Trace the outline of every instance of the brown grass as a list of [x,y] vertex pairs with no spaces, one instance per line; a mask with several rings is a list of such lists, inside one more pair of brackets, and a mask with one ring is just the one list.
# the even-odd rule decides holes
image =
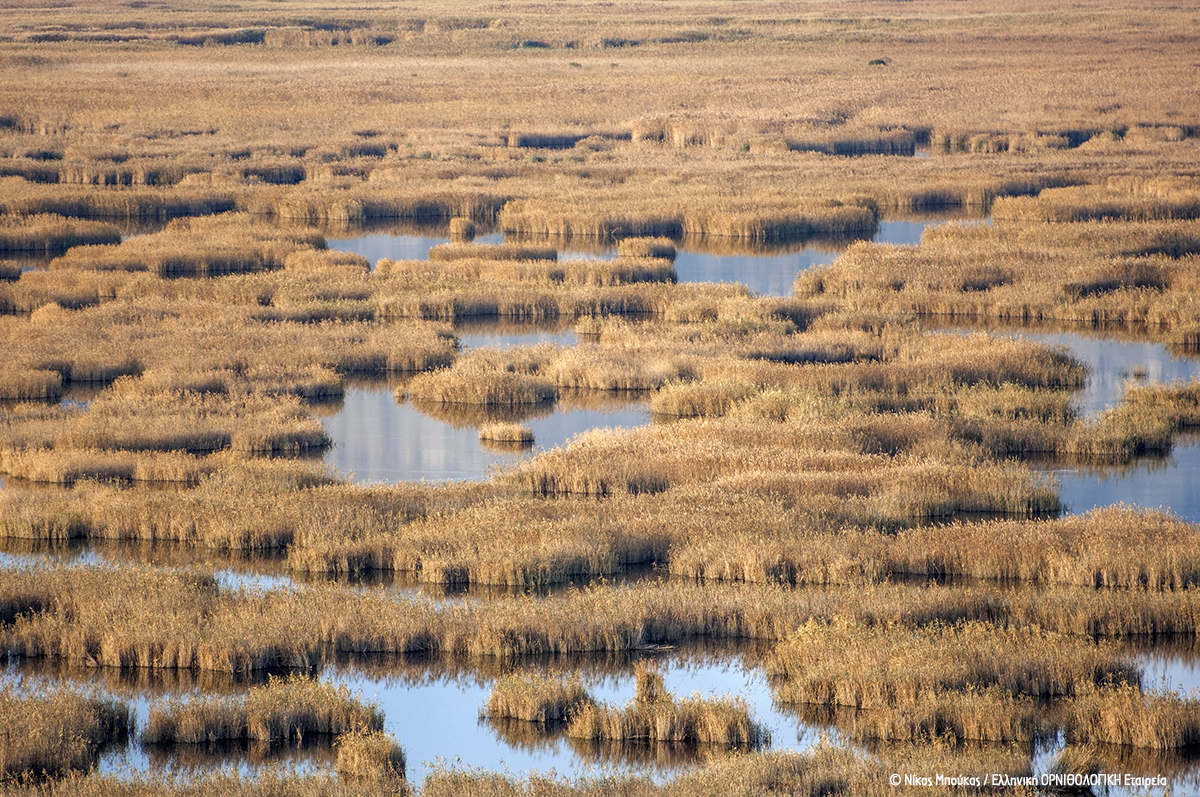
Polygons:
[[376,784],[383,789],[397,788],[404,780],[406,771],[406,759],[403,751],[393,738],[381,731],[352,730],[342,733],[335,742],[337,753],[336,767],[339,777],[343,780],[365,785]]
[[1198,599],[1194,591],[1123,593],[1052,590],[1011,593],[987,588],[937,589],[880,585],[825,592],[750,587],[735,590],[680,584],[634,586],[619,590],[598,587],[538,601],[518,597],[440,607],[330,586],[254,593],[216,591],[211,578],[134,566],[7,571],[0,580],[0,602],[17,621],[0,630],[0,645],[11,654],[90,665],[224,671],[312,667],[335,656],[412,653],[467,660],[507,660],[598,651],[619,653],[692,638],[781,640],[809,620],[839,617],[869,625],[892,623],[907,626],[975,620],[1019,628],[1036,625],[1056,633],[1110,637],[1196,633]]
[[499,681],[492,689],[486,705],[480,713],[490,719],[514,718],[527,722],[547,723],[568,721],[579,712],[594,702],[587,690],[576,680],[564,681],[559,678],[530,675],[514,675]]
[[1068,732],[1068,740],[1077,744],[1106,744],[1165,750],[1194,746],[1200,742],[1200,702],[1195,697],[1183,698],[1173,695],[1150,695],[1130,686],[1094,689],[1082,694],[1070,704],[1071,722]]
[[[427,486],[368,490],[330,483],[305,468],[208,454],[213,470],[180,496],[132,496],[90,483],[68,494],[16,493],[4,503],[4,521],[24,535],[162,536],[230,547],[294,545],[297,568],[420,567],[423,579],[540,582],[651,557],[719,577],[867,583],[853,595],[682,585],[579,594],[536,607],[508,601],[436,614],[333,588],[255,597],[221,593],[126,565],[94,577],[56,571],[8,589],[7,646],[76,661],[235,669],[326,660],[335,650],[402,649],[473,658],[587,649],[622,650],[690,635],[783,637],[812,616],[910,624],[969,619],[1076,634],[1196,633],[1190,530],[1154,517],[1089,518],[1080,525],[1017,523],[909,535],[912,518],[969,509],[1027,512],[1053,507],[1052,488],[995,459],[1037,451],[1114,460],[1163,449],[1188,415],[1185,397],[1138,396],[1094,423],[1074,420],[1062,395],[1083,377],[1075,363],[1017,344],[897,335],[911,315],[1079,320],[1094,327],[1148,323],[1156,339],[1196,348],[1195,141],[1190,9],[1083,2],[1071,9],[1021,2],[1002,8],[923,0],[902,11],[870,0],[846,16],[811,7],[746,11],[719,0],[651,12],[622,2],[589,19],[565,7],[517,6],[498,16],[464,8],[324,9],[300,0],[272,10],[202,2],[184,15],[80,0],[68,9],[18,2],[3,19],[4,107],[0,108],[0,205],[16,226],[35,213],[132,219],[242,212],[340,232],[371,218],[431,218],[552,235],[706,237],[712,250],[774,240],[787,252],[803,237],[870,233],[889,212],[949,205],[997,213],[991,228],[945,227],[911,250],[853,244],[835,265],[801,278],[799,300],[754,303],[739,288],[673,285],[665,263],[570,264],[438,261],[442,278],[409,266],[370,276],[357,259],[320,255],[315,231],[250,225],[232,215],[73,255],[58,263],[151,270],[30,272],[0,285],[0,308],[33,317],[0,319],[1,393],[50,398],[72,382],[130,377],[89,410],[6,410],[4,457],[51,451],[39,467],[66,472],[94,452],[88,439],[108,446],[95,472],[132,453],[146,464],[176,435],[192,443],[230,429],[222,412],[256,407],[246,440],[277,412],[302,425],[297,398],[336,394],[345,373],[449,367],[458,356],[446,327],[378,324],[377,319],[562,318],[654,312],[658,329],[630,331],[591,321],[595,345],[539,359],[536,377],[552,387],[660,388],[662,409],[707,420],[613,439],[584,439],[499,483],[443,492]],[[732,782],[763,791],[884,793],[891,765],[828,749],[815,756],[740,756],[659,785],[635,778],[568,784],[449,772],[430,793],[727,793]],[[984,693],[879,721],[877,735],[1025,735],[1023,703]],[[868,583],[898,569],[968,571],[1112,587],[1005,592],[985,587],[921,590]],[[327,779],[218,777],[196,790],[333,792]],[[83,779],[53,787],[65,793],[146,793],[187,787]],[[1126,560],[1106,522],[1133,526],[1136,551]],[[954,772],[953,758],[924,743],[920,766]],[[202,280],[162,280],[155,272],[212,273],[238,269],[253,273]],[[605,496],[605,501],[536,500],[516,492]],[[1015,560],[1009,538],[1029,541],[1036,556]],[[161,401],[179,432],[153,420]],[[932,158],[904,157],[929,143]]]
[[285,743],[308,734],[339,735],[350,732],[377,732],[382,729],[383,717],[378,708],[355,700],[345,688],[320,683],[299,677],[291,677],[285,680],[272,679],[265,685],[251,688],[243,698],[201,697],[168,701],[166,705],[156,704],[151,708],[147,724],[141,735],[142,742],[149,744],[192,744],[223,740],[245,739],[275,743]]
[[10,686],[0,692],[0,716],[5,729],[0,738],[0,777],[6,779],[36,780],[64,775],[73,771],[88,771],[95,767],[101,750],[110,743],[119,743],[126,739],[133,726],[133,717],[130,708],[122,702],[70,689],[48,687],[15,689]]
[[1028,322],[1053,319],[1101,327],[1148,324],[1154,336],[1187,347],[1194,333],[1196,270],[1194,253],[1195,221],[1156,222],[1115,220],[1104,221],[969,225],[944,225],[927,232],[918,248],[856,244],[834,263],[798,275],[795,288],[799,297],[823,297],[837,302],[841,307],[866,312],[909,313],[921,316],[947,316],[957,318],[994,318]]
[[866,709],[916,705],[930,695],[995,687],[1004,693],[1038,698],[1075,696],[1099,685],[1110,683],[1139,685],[1140,673],[1112,649],[1035,630],[1006,630],[978,622],[948,626],[935,624],[914,629],[867,628],[849,623],[809,623],[775,648],[766,662],[767,673],[777,680],[776,695],[781,701],[838,705]]
[[77,247],[67,254],[51,262],[51,268],[111,271],[148,271],[161,277],[209,277],[282,268],[288,256],[297,250],[324,247],[324,237],[309,230],[282,230],[253,222],[248,216],[180,219],[171,222],[163,232],[132,239],[115,245]]
[[534,442],[534,436],[529,427],[518,423],[508,423],[499,422],[481,425],[479,429],[479,437],[482,442],[528,446]]
[[23,252],[45,254],[59,254],[75,246],[120,243],[121,237],[119,231],[112,225],[100,222],[64,218],[53,214],[39,214],[27,216],[0,216],[0,252],[7,253]]
[[451,261],[465,259],[516,261],[556,261],[559,255],[554,248],[525,246],[516,244],[450,244],[438,244],[429,250],[428,257],[429,261]]
[[566,732],[571,737],[600,740],[698,743],[753,750],[770,745],[770,732],[754,720],[742,699],[734,697],[707,699],[696,696],[680,701],[664,690],[661,675],[640,663],[636,672],[637,692],[633,701],[623,709],[586,702],[579,705],[569,720]]

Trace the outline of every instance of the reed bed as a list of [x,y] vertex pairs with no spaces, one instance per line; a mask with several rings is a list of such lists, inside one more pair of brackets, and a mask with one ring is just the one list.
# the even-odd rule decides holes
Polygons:
[[571,737],[601,740],[643,740],[651,743],[678,742],[717,745],[725,747],[754,750],[770,744],[770,732],[754,720],[743,701],[736,697],[707,699],[696,696],[680,701],[664,689],[661,675],[644,664],[639,664],[636,671],[637,691],[633,701],[623,709],[587,702],[579,704],[569,721],[565,732]]
[[636,258],[647,258],[675,260],[677,253],[675,243],[668,238],[642,238],[636,237],[623,239],[618,242],[617,251],[619,257]]
[[502,719],[513,718],[524,721],[544,724],[548,722],[567,722],[595,701],[578,680],[564,681],[560,678],[531,675],[513,675],[497,683],[489,695],[488,701],[480,714],[490,719]]
[[0,599],[16,619],[0,629],[0,649],[27,658],[46,658],[76,665],[234,672],[270,669],[305,669],[341,657],[413,654],[471,661],[507,661],[590,652],[623,653],[694,638],[783,640],[809,620],[842,618],[870,625],[891,624],[902,627],[975,620],[1022,628],[1038,625],[1049,632],[1115,638],[1133,635],[1196,634],[1199,614],[1196,591],[1120,594],[1067,590],[1011,593],[987,588],[948,589],[878,585],[823,592],[760,588],[730,589],[678,584],[636,586],[621,590],[594,588],[536,601],[519,597],[441,607],[331,586],[249,593],[216,589],[210,577],[138,566],[7,570],[0,579]]
[[279,548],[299,538],[305,546],[317,546],[332,536],[347,546],[377,528],[394,529],[425,515],[462,507],[491,494],[485,486],[441,487],[406,485],[388,488],[352,488],[319,468],[288,460],[246,460],[231,454],[213,454],[208,460],[212,468],[184,498],[156,491],[131,491],[93,482],[80,482],[71,492],[25,491],[14,486],[0,493],[0,535],[13,538],[56,540],[79,538],[175,541],[221,550]]
[[532,431],[528,426],[517,423],[508,423],[498,422],[481,425],[479,429],[479,439],[483,442],[491,442],[503,444],[514,444],[524,446],[532,445],[534,441],[534,436]]
[[365,704],[351,696],[347,689],[298,677],[271,679],[264,686],[251,687],[243,698],[199,697],[171,701],[153,706],[141,735],[142,742],[149,744],[192,744],[216,741],[245,739],[273,743],[284,743],[311,734],[339,735],[351,732],[380,732],[383,724],[383,714],[376,706]]
[[94,768],[103,749],[110,744],[124,742],[133,727],[133,713],[126,703],[94,694],[65,688],[10,687],[0,691],[0,713],[5,729],[0,741],[0,777],[6,781],[35,782],[76,772],[88,772]]
[[[376,274],[412,282],[420,281],[437,285],[455,286],[467,281],[498,283],[496,290],[513,290],[503,284],[512,282],[548,286],[589,286],[606,287],[640,283],[673,283],[677,280],[675,270],[667,258],[620,257],[606,260],[575,260],[559,261],[554,249],[548,249],[555,257],[532,258],[502,257],[473,257],[471,252],[424,261],[397,261],[381,258],[376,267]],[[470,250],[485,248],[481,245],[460,247]],[[541,249],[525,247],[536,254]]]
[[340,779],[361,784],[376,784],[387,790],[395,789],[404,782],[406,771],[406,757],[401,747],[392,737],[381,731],[350,730],[340,734],[335,742],[337,750],[336,768]]
[[1104,744],[1163,750],[1190,747],[1200,743],[1200,702],[1195,697],[1183,698],[1173,695],[1145,694],[1130,685],[1092,689],[1080,694],[1070,705],[1071,714],[1068,738],[1074,744]]
[[161,277],[210,277],[282,268],[288,256],[300,249],[324,248],[324,238],[315,232],[303,230],[288,231],[252,222],[247,215],[231,217],[178,219],[171,222],[163,232],[132,239],[123,243],[73,248],[71,252],[51,262],[51,269],[90,269],[106,271],[147,271]]
[[1140,686],[1141,674],[1134,665],[1121,659],[1114,649],[1033,629],[1001,629],[986,623],[934,624],[913,629],[890,629],[838,622],[809,622],[773,650],[764,666],[775,682],[775,694],[781,701],[848,706],[865,709],[918,705],[930,695],[995,688],[1006,694],[1036,698],[1075,697],[1106,683]]
[[10,215],[52,214],[65,217],[84,218],[159,220],[224,213],[235,209],[235,198],[231,192],[218,189],[183,186],[160,189],[149,187],[133,187],[121,190],[98,191],[86,186],[32,184],[15,177],[2,177],[0,181],[5,199],[0,202],[0,211]]
[[[0,450],[0,468],[15,475],[36,480],[71,481],[89,474],[89,465],[98,468],[92,476],[112,475],[139,480],[194,481],[205,466],[180,452],[201,453],[228,450],[250,455],[321,450],[330,444],[324,430],[295,397],[155,392],[145,395],[137,384],[119,384],[101,394],[85,411],[62,410],[54,416],[39,418],[32,424],[19,416],[6,422]],[[159,452],[158,456],[138,457],[135,452]]]
[[[629,431],[619,437],[596,432],[576,437],[566,448],[556,449],[515,468],[506,478],[534,495],[547,497],[658,493],[678,485],[702,482],[753,472],[754,476],[743,481],[743,489],[771,490],[766,473],[780,474],[785,480],[805,471],[822,469],[825,462],[843,452],[861,455],[861,467],[907,474],[902,479],[881,481],[878,491],[902,516],[931,516],[966,509],[1024,514],[1055,510],[1057,502],[1053,488],[1034,479],[1028,471],[1014,465],[980,467],[921,457],[924,444],[936,438],[936,428],[927,419],[899,417],[883,422],[862,416],[831,423],[815,420],[776,422],[756,420],[686,422]],[[868,480],[845,477],[841,481],[816,476],[810,493],[871,494]],[[631,457],[615,457],[616,447],[638,453]]]
[[0,455],[0,470],[9,475],[26,481],[70,486],[84,479],[106,481],[197,484],[203,475],[210,473],[214,466],[186,452],[174,450],[163,452],[144,452],[85,449],[56,450],[40,449],[7,452]]
[[1061,724],[1075,743],[1103,742],[1137,747],[1172,748],[1195,743],[1194,699],[1142,694],[1140,672],[1112,649],[1075,639],[1065,639],[1036,628],[1002,630],[989,624],[961,623],[951,627],[935,623],[911,629],[870,627],[835,621],[831,623],[810,622],[773,650],[766,663],[781,701],[851,706],[858,711],[841,719],[855,738],[909,741],[933,740],[941,737],[998,742],[1032,740],[1045,733],[1054,733],[1056,721],[1039,718],[1034,700],[1058,697],[1063,708]]
[[615,239],[637,237],[658,237],[677,238],[684,235],[741,238],[766,242],[802,240],[810,237],[870,233],[876,229],[877,218],[873,209],[837,201],[798,203],[779,196],[759,195],[754,203],[722,203],[713,207],[682,206],[677,197],[665,196],[631,201],[621,208],[596,203],[601,197],[542,200],[532,198],[509,201],[498,215],[501,228],[508,234],[569,238],[575,236]]
[[960,693],[933,693],[922,695],[912,706],[897,707],[891,706],[857,714],[850,720],[849,734],[855,739],[894,742],[929,743],[940,739],[952,743],[962,740],[1006,744],[1027,742],[1038,739],[1039,727],[1033,702],[1027,698],[1016,697],[1002,690],[987,689]]
[[0,252],[7,253],[21,252],[47,254],[58,254],[78,245],[120,244],[120,232],[112,225],[101,222],[65,218],[54,214],[37,214],[26,216],[0,215]]
[[992,205],[995,218],[1033,221],[1066,222],[1113,219],[1135,221],[1152,221],[1168,219],[1193,219],[1200,215],[1200,196],[1185,180],[1160,179],[1121,181],[1113,180],[1103,185],[1048,188],[1035,197],[1004,197]]
[[627,566],[648,564],[666,558],[671,533],[661,525],[662,514],[629,504],[630,515],[621,524],[609,521],[606,510],[589,503],[562,502],[555,504],[479,490],[473,504],[454,506],[448,501],[434,501],[443,508],[402,528],[384,518],[359,516],[353,523],[341,522],[303,528],[288,553],[288,567],[296,572],[334,574],[380,571],[411,572],[419,581],[449,586],[469,584],[525,589],[619,573]]
[[1090,221],[991,225],[944,225],[927,232],[918,248],[856,244],[834,263],[799,274],[795,285],[798,297],[833,299],[842,307],[859,311],[967,318],[995,318],[1019,321],[1056,320],[1098,325],[1149,324],[1151,333],[1186,347],[1194,332],[1196,267],[1187,242],[1194,236],[1195,222]]
[[472,259],[495,261],[557,261],[559,255],[553,247],[538,247],[515,244],[438,244],[429,250],[428,259],[433,262]]
[[[1157,512],[1117,507],[1059,519],[1027,521],[997,519],[974,523],[886,530],[799,531],[765,523],[753,533],[729,531],[737,545],[730,545],[719,536],[681,535],[668,553],[671,573],[699,580],[810,584],[877,582],[894,576],[959,577],[1073,585],[1112,590],[1188,590],[1197,584],[1193,554],[1196,526]],[[800,494],[810,501],[818,486]],[[768,488],[782,487],[778,480]]]
[[[382,648],[477,660],[577,650],[627,650],[695,635],[783,638],[812,618],[844,617],[865,626],[991,621],[999,633],[1196,634],[1192,528],[1144,512],[1042,523],[1001,521],[947,530],[911,529],[914,519],[968,509],[1029,513],[1053,508],[1052,487],[994,459],[1043,451],[1090,462],[1163,450],[1195,414],[1189,385],[1138,394],[1096,421],[1075,420],[1064,393],[1083,378],[1077,364],[1027,346],[954,339],[917,341],[904,330],[910,316],[1078,320],[1096,327],[1148,323],[1156,339],[1197,347],[1195,136],[1186,9],[1083,5],[1066,11],[1019,4],[1000,13],[934,0],[913,12],[867,7],[854,18],[743,12],[719,3],[652,13],[619,4],[593,20],[550,6],[495,17],[419,5],[404,11],[283,7],[269,19],[251,7],[203,6],[184,16],[84,2],[69,10],[12,7],[5,21],[5,106],[0,109],[0,206],[15,226],[38,214],[120,220],[194,217],[141,243],[72,248],[51,272],[2,275],[0,309],[29,318],[0,318],[0,394],[52,400],[74,382],[122,380],[85,409],[6,408],[4,458],[52,474],[101,475],[122,458],[187,473],[200,460],[197,485],[179,495],[133,495],[84,479],[68,494],[13,491],[0,510],[7,533],[33,537],[126,536],[236,549],[287,546],[296,570],[406,569],[428,582],[539,584],[650,560],[706,579],[854,584],[858,595],[687,584],[586,592],[540,606],[510,600],[438,614],[328,587],[249,596],[143,568],[5,577],[5,646],[70,661],[223,670],[303,665]],[[162,448],[178,437],[187,447],[229,430],[221,413],[251,412],[245,423],[290,441],[273,412],[302,427],[309,399],[338,394],[348,373],[438,369],[469,376],[445,325],[406,323],[472,316],[581,320],[590,345],[538,358],[536,375],[559,398],[572,385],[656,390],[657,409],[708,419],[662,431],[582,440],[486,486],[353,488],[308,467],[218,453],[189,457]],[[544,238],[702,237],[729,250],[818,240],[843,256],[799,280],[795,300],[751,300],[738,287],[674,285],[665,246],[628,243],[614,264],[459,259],[364,272],[363,260],[322,252],[316,231],[251,224],[234,210],[339,232],[376,218],[448,219],[457,239],[499,226]],[[663,784],[612,776],[576,784],[442,771],[425,786],[432,793],[727,793],[732,783],[767,793],[885,793],[893,763],[826,748],[810,756],[735,756]],[[1028,738],[1027,700],[985,691],[878,716],[856,736]],[[332,779],[267,775],[259,784],[221,774],[200,785],[77,778],[46,787],[66,793],[337,792]],[[992,227],[946,226],[905,250],[854,244],[891,212],[947,206],[996,211]],[[957,572],[1048,584],[1030,595],[983,587],[919,590],[877,583],[895,572]],[[930,771],[960,771],[933,741],[910,746]],[[604,317],[647,312],[668,323],[631,331]],[[251,272],[199,280],[163,280],[157,274],[211,274]],[[462,420],[483,405],[446,405],[439,411]],[[1132,528],[1132,555],[1124,557],[1117,531]],[[176,429],[153,419],[161,401]]]

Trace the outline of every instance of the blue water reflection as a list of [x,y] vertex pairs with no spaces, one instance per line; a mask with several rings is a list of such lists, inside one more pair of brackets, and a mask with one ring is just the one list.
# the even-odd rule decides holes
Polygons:
[[[354,473],[356,482],[394,482],[423,479],[433,481],[482,479],[497,467],[514,464],[532,452],[498,451],[487,447],[479,441],[477,422],[452,423],[433,416],[438,407],[419,408],[411,403],[398,404],[391,388],[385,385],[350,387],[340,407],[321,420],[334,443],[323,460],[344,473]],[[542,408],[538,415],[522,420],[534,433],[535,451],[561,445],[580,433],[597,427],[630,428],[650,423],[649,405],[641,398],[616,395],[606,402],[602,396],[598,406],[558,406]]]

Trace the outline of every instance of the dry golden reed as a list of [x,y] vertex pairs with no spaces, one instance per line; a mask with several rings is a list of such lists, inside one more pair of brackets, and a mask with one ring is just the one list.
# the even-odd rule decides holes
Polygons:
[[374,784],[383,790],[397,789],[404,780],[406,772],[406,759],[403,750],[393,738],[382,731],[352,730],[340,734],[335,741],[337,752],[336,767],[338,775],[342,780],[364,785]]
[[151,707],[147,723],[141,734],[143,744],[190,744],[243,739],[275,743],[285,743],[312,734],[339,735],[350,732],[378,732],[382,730],[383,714],[376,706],[365,704],[351,696],[346,688],[294,676],[286,679],[270,679],[266,685],[251,687],[244,697],[231,698],[200,696],[158,703]]
[[487,704],[480,713],[490,719],[513,718],[527,722],[567,722],[585,707],[595,702],[579,681],[528,674],[510,676],[498,682],[490,692]]
[[51,778],[73,772],[87,772],[95,767],[102,749],[112,743],[124,742],[133,727],[133,713],[127,704],[116,700],[67,688],[22,686],[15,688],[11,685],[0,691],[0,716],[6,729],[0,740],[0,778],[18,780]]
[[754,719],[744,701],[737,697],[703,698],[698,695],[680,700],[664,689],[661,675],[644,663],[638,663],[636,670],[637,692],[632,702],[624,708],[600,705],[590,701],[579,704],[570,717],[566,730],[569,737],[598,740],[639,741],[652,743],[678,742],[754,750],[770,745],[770,732]]

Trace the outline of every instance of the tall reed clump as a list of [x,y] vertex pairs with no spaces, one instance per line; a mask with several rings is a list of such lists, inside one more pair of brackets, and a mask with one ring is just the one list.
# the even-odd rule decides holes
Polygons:
[[61,687],[10,687],[0,689],[0,724],[4,729],[0,734],[0,778],[13,779],[56,777],[75,771],[89,771],[96,765],[101,751],[107,744],[124,742],[133,726],[133,714],[129,706],[117,700]]
[[659,237],[653,238],[636,237],[621,239],[618,243],[617,248],[618,256],[628,258],[654,258],[674,260],[677,254],[675,244],[668,238]]
[[493,407],[509,407],[542,403],[553,398],[556,392],[555,387],[544,375],[544,364],[557,353],[555,347],[548,345],[476,350],[459,359],[455,366],[447,369],[418,375],[396,393],[405,393],[410,397],[450,404],[475,404]]
[[1200,700],[1196,696],[1182,697],[1172,694],[1162,695],[1146,694],[1131,684],[1092,688],[1082,692],[1069,705],[1068,741],[1078,744],[1109,744],[1161,750],[1172,750],[1200,745]]
[[509,676],[498,682],[492,689],[486,705],[479,713],[490,719],[512,718],[528,722],[567,722],[586,706],[594,705],[594,699],[577,679],[565,680],[558,678],[530,674]]
[[485,444],[496,444],[502,446],[512,446],[524,448],[532,446],[534,439],[534,434],[528,426],[519,423],[491,422],[480,426],[478,435],[481,442]]
[[375,787],[385,791],[398,790],[406,776],[406,758],[402,748],[391,736],[381,731],[352,730],[340,734],[333,744],[337,750],[336,769],[341,780]]
[[42,657],[78,665],[233,672],[279,668],[309,668],[338,657],[407,652],[472,660],[506,660],[599,651],[626,652],[697,637],[709,639],[782,639],[811,619],[841,617],[868,625],[887,623],[905,627],[973,619],[1014,626],[1039,626],[1057,633],[1111,637],[1197,632],[1200,598],[1194,590],[1156,593],[1066,590],[1006,591],[993,588],[933,588],[864,584],[852,590],[799,591],[771,586],[721,587],[676,583],[633,586],[618,590],[597,587],[536,601],[518,597],[443,607],[334,586],[318,585],[253,593],[219,590],[211,576],[127,565],[120,567],[84,567],[0,572],[0,606],[7,606],[15,621],[0,627],[0,650],[27,658]]
[[664,689],[661,675],[644,663],[638,663],[636,671],[637,692],[633,701],[624,708],[589,703],[581,706],[570,719],[566,732],[569,737],[606,741],[679,742],[718,745],[731,748],[754,750],[770,745],[770,732],[755,720],[743,700],[735,697],[707,699],[697,696],[679,700]]
[[346,688],[318,682],[299,676],[292,676],[285,679],[271,678],[266,685],[251,687],[244,697],[199,696],[152,705],[146,726],[142,733],[142,742],[150,744],[189,744],[241,739],[276,743],[299,739],[310,734],[339,735],[353,731],[377,732],[382,730],[383,714],[377,706],[363,703],[352,696]]
[[[935,623],[905,628],[881,626],[869,627],[856,623],[810,621],[773,650],[766,665],[781,701],[847,706],[859,711],[846,719],[858,738],[897,739],[933,739],[948,732],[958,739],[993,741],[1028,740],[1059,723],[1073,744],[1101,743],[1160,749],[1180,748],[1200,742],[1200,714],[1196,698],[1142,693],[1140,671],[1112,648],[1030,627],[1028,618],[1018,627],[1003,628],[989,623],[961,622],[951,626]],[[1060,698],[1062,710],[1053,722],[1037,718],[1033,700]]]

